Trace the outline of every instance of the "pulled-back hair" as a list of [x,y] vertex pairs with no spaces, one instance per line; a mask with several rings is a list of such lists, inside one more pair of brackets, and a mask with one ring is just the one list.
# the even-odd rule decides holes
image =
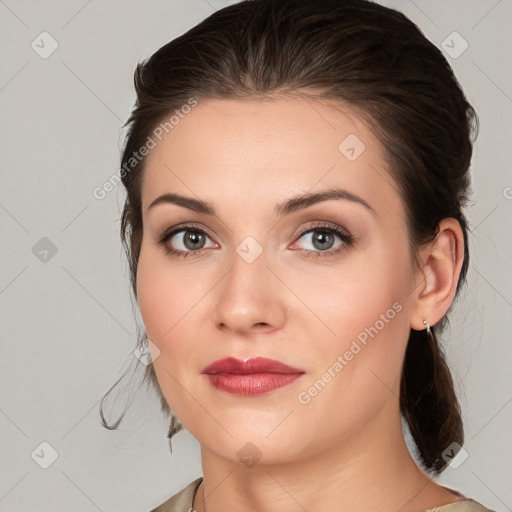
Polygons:
[[[476,113],[466,99],[450,66],[439,49],[426,39],[417,26],[399,12],[365,0],[247,0],[219,10],[185,33],[162,47],[148,59],[138,65],[135,72],[136,104],[126,124],[128,129],[121,161],[121,176],[127,194],[121,219],[121,240],[129,261],[132,290],[136,299],[136,276],[142,238],[141,181],[146,158],[133,158],[159,125],[194,101],[208,98],[251,99],[291,94],[304,94],[311,98],[330,100],[353,107],[370,125],[383,145],[390,173],[405,206],[412,262],[417,266],[419,249],[434,240],[441,220],[450,216],[459,222],[464,236],[464,257],[457,287],[457,295],[468,270],[467,222],[463,212],[468,197],[470,160],[478,126]],[[400,409],[417,447],[420,459],[426,470],[440,473],[448,463],[441,454],[453,441],[462,446],[464,439],[463,424],[452,378],[436,335],[445,328],[446,316],[432,330],[432,335],[411,329],[403,365],[400,394]],[[153,365],[148,364],[144,376],[159,394],[162,410],[172,418],[168,438],[183,428],[172,413],[160,389]],[[116,428],[124,415],[113,425],[107,425],[101,412],[104,427]],[[146,338],[142,334],[137,343],[142,344]]]

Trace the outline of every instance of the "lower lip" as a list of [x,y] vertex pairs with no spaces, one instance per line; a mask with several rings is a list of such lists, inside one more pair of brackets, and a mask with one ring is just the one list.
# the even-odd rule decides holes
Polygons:
[[271,373],[249,374],[244,375],[238,374],[219,373],[217,374],[207,374],[210,381],[215,388],[233,394],[247,396],[251,396],[263,394],[277,389],[292,383],[304,374],[281,374]]

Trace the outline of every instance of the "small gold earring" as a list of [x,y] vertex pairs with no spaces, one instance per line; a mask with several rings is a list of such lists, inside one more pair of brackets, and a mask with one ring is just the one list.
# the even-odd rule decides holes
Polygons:
[[431,333],[431,327],[428,321],[426,320],[423,321],[423,322],[426,327],[427,336],[428,335],[432,334]]

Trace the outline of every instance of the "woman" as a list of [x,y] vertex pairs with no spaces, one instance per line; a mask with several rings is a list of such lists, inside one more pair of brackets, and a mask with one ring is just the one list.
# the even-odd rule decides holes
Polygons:
[[[258,0],[240,2],[217,12],[162,48],[135,70],[137,103],[128,123],[129,128],[120,170],[127,193],[120,231],[130,263],[132,287],[147,331],[138,343],[152,352],[146,375],[160,395],[163,409],[171,418],[169,439],[184,426],[200,443],[203,475],[153,512],[245,510],[427,511],[488,511],[481,503],[439,484],[432,478],[445,469],[464,444],[463,425],[452,379],[437,338],[468,270],[467,223],[463,210],[468,195],[470,162],[477,119],[444,57],[407,18],[393,10],[365,0]],[[421,468],[409,454],[402,430],[402,418],[415,441]]]

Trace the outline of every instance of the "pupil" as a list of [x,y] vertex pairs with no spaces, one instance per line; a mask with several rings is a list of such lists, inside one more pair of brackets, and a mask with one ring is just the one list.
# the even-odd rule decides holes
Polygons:
[[[330,245],[328,244],[332,244],[333,240],[333,234],[325,231],[319,231],[315,234],[313,238],[313,242],[318,249],[327,249],[331,247],[326,247],[325,244]],[[319,243],[320,247],[317,246],[317,242]]]

